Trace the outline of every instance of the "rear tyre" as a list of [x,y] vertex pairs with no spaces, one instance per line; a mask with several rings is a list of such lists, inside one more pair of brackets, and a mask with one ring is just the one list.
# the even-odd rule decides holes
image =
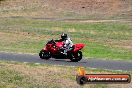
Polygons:
[[44,51],[40,51],[39,55],[41,59],[43,59],[48,60],[51,56],[49,52]]
[[70,59],[72,62],[77,62],[81,60],[82,58],[82,53],[83,52],[79,51],[74,54],[73,55]]

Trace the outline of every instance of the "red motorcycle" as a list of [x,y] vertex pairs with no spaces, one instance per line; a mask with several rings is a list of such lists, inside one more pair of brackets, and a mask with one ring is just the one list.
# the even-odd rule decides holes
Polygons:
[[62,41],[58,42],[56,42],[52,39],[53,40],[48,41],[46,45],[46,47],[45,47],[40,51],[39,55],[41,59],[46,59],[47,60],[52,57],[52,58],[59,59],[69,59],[73,62],[77,62],[81,60],[82,58],[82,54],[81,50],[85,45],[81,43],[77,44],[74,44],[72,48],[71,47],[70,51],[67,52],[67,55],[66,55],[62,53],[61,53],[64,49],[63,50],[64,43]]

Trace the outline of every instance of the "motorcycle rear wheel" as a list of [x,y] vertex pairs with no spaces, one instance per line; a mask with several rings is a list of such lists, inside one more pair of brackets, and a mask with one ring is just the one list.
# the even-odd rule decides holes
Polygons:
[[43,59],[48,60],[51,56],[49,52],[44,51],[40,51],[39,55],[41,59]]

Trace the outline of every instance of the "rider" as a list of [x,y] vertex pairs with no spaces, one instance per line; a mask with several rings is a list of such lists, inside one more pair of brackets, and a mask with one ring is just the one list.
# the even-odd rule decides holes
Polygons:
[[66,54],[64,55],[67,55],[67,51],[71,50],[71,49],[73,45],[72,40],[71,40],[69,36],[68,38],[68,35],[64,33],[61,34],[61,39],[58,41],[63,41],[64,43],[64,48],[63,46],[64,51],[60,53]]

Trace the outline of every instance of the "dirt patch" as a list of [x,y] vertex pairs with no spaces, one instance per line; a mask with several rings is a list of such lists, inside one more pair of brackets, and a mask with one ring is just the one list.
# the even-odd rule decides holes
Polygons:
[[33,41],[39,42],[37,41],[41,40],[42,40],[42,41],[47,39],[48,38],[52,37],[49,35],[38,35],[33,33],[25,32],[12,31],[11,33],[1,32],[0,33],[0,38],[1,42],[4,41],[2,42],[14,43],[22,41],[30,41],[28,40]]
[[[8,67],[8,68],[16,71],[24,75],[28,76],[33,79],[36,80],[37,83],[44,84],[52,83],[51,86],[51,87],[55,85],[52,84],[56,84],[58,85],[62,88],[72,88],[79,87],[79,86],[76,82],[76,81],[69,79],[67,74],[68,73],[70,77],[70,75],[69,72],[65,73],[67,72],[64,71],[69,71],[67,70],[69,69],[64,69],[57,67],[51,67],[53,68],[45,66],[41,67],[36,67],[38,68],[34,67],[26,66],[18,65],[14,65],[10,64]],[[75,73],[74,71],[73,73]]]
[[82,17],[97,18],[110,17],[108,16],[113,17],[115,16],[117,18],[124,17],[128,18],[127,17],[131,18],[132,17],[131,13],[132,7],[131,8],[132,2],[131,0],[4,0],[6,1],[2,1],[0,5],[0,15],[5,17],[6,16],[18,16],[43,17],[59,17],[59,18],[64,16],[69,17],[73,17],[78,16]]

